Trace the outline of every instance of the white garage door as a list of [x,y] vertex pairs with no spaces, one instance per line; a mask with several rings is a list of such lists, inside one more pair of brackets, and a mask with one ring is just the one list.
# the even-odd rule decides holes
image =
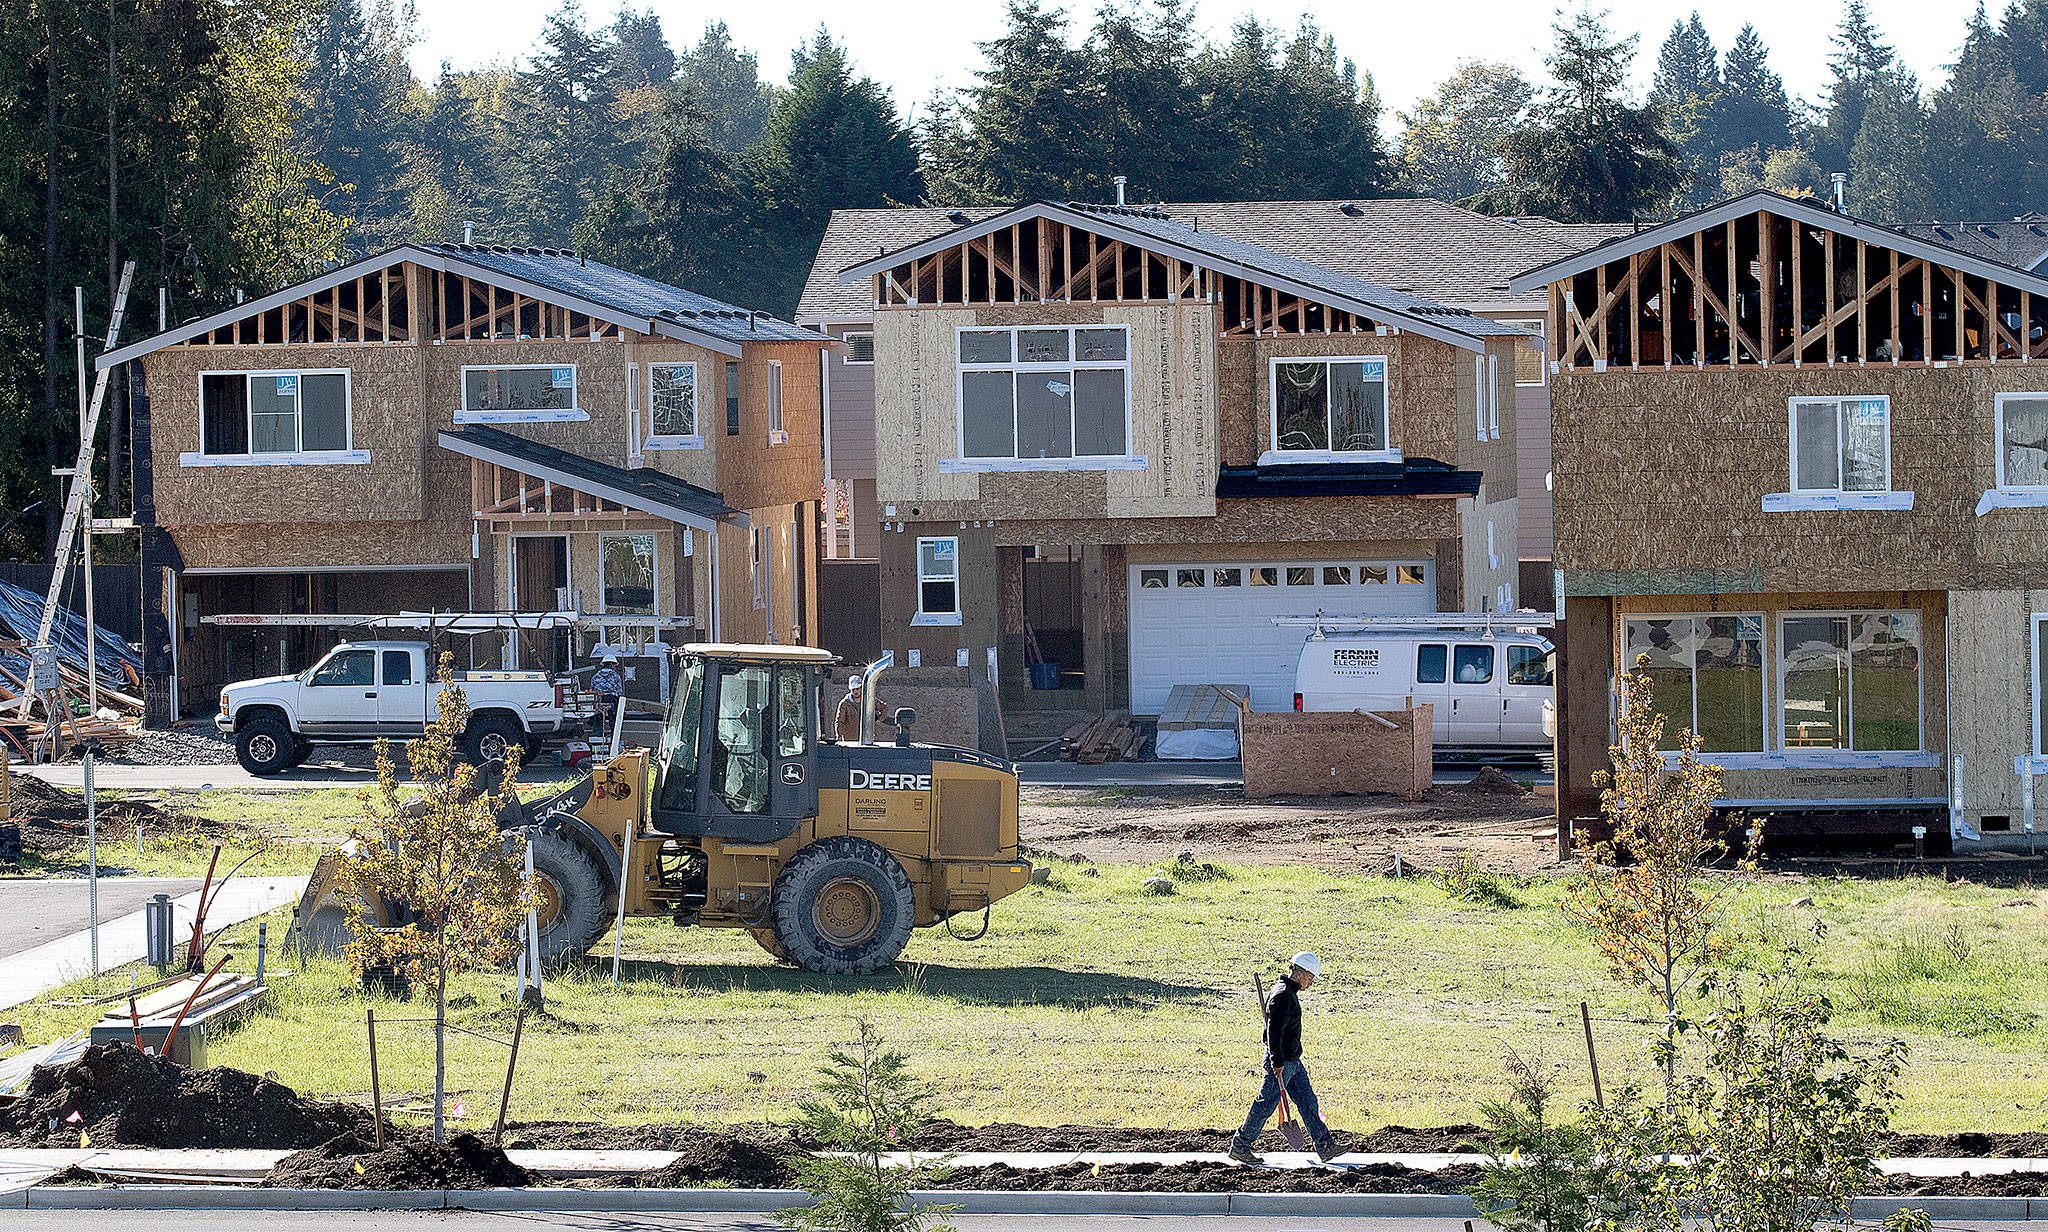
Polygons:
[[1129,569],[1129,634],[1131,709],[1140,714],[1158,714],[1175,683],[1249,683],[1254,710],[1273,711],[1291,709],[1296,665],[1308,628],[1273,625],[1276,615],[1341,615],[1426,613],[1436,610],[1433,563],[1426,561],[1277,561],[1270,562],[1138,564]]

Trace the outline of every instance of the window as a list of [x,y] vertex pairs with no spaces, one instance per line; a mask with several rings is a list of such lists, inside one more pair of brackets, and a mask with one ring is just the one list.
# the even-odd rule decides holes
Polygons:
[[1238,568],[1218,568],[1213,571],[1213,584],[1217,587],[1240,587],[1242,583],[1242,570]]
[[871,365],[874,361],[874,336],[872,332],[848,332],[843,336],[848,348],[843,363],[850,365]]
[[1279,584],[1279,572],[1278,567],[1264,566],[1250,568],[1250,586],[1255,587],[1273,587]]
[[727,809],[734,813],[762,813],[769,809],[771,786],[766,735],[770,706],[770,667],[763,665],[724,665],[719,666],[717,717],[711,765],[713,789]]
[[1351,578],[1351,570],[1349,566],[1324,566],[1321,571],[1323,584],[1341,586],[1350,584]]
[[383,654],[383,685],[388,686],[405,686],[413,684],[412,675],[412,652],[404,650],[385,650]]
[[764,557],[766,553],[766,528],[756,527],[751,531],[751,555],[750,566],[753,594],[753,607],[761,610],[766,607],[764,588]]
[[2048,613],[2035,613],[2033,617],[2032,659],[2033,663],[2033,693],[2035,724],[2035,742],[2033,752],[2036,756],[2048,756]]
[[1205,586],[1206,580],[1205,571],[1199,568],[1181,569],[1176,571],[1176,588],[1201,588]]
[[1512,645],[1507,648],[1507,684],[1521,686],[1551,687],[1554,683],[1555,652],[1538,646]]
[[1448,646],[1441,644],[1424,644],[1418,646],[1417,655],[1416,682],[1426,684],[1442,684],[1448,681]]
[[1275,358],[1271,365],[1271,450],[1261,457],[1261,463],[1312,460],[1333,455],[1384,454],[1391,452],[1387,417],[1386,357],[1341,357],[1329,359]]
[[1498,439],[1500,434],[1499,423],[1499,401],[1498,356],[1488,355],[1485,360],[1485,399],[1487,411],[1487,436],[1491,439]]
[[462,367],[462,406],[456,417],[458,422],[536,422],[587,419],[577,400],[577,373],[574,365],[507,365]]
[[1370,585],[1385,585],[1388,581],[1388,568],[1384,565],[1361,565],[1359,571],[1359,580],[1361,584]]
[[1860,751],[1918,751],[1922,748],[1920,725],[1920,617],[1915,612],[1806,613],[1782,614],[1779,624],[1783,746],[1787,749],[1836,749]]
[[1062,326],[1007,329],[963,329],[958,332],[960,454],[963,462],[1108,459],[1127,460],[1129,435],[1128,327]]
[[770,360],[769,364],[771,379],[769,389],[769,444],[786,444],[788,438],[784,427],[783,414],[783,366],[780,360]]
[[1997,394],[1996,405],[1997,486],[2002,489],[2048,489],[2048,394],[2030,393]]
[[1398,565],[1396,569],[1395,581],[1397,585],[1417,585],[1424,584],[1427,580],[1425,567],[1421,565]]
[[1888,398],[1795,398],[1790,400],[1791,484],[1794,493],[1886,492],[1890,490]]
[[805,689],[808,673],[801,667],[779,667],[776,672],[777,694],[778,756],[785,759],[799,757],[805,754],[808,744]]
[[1763,616],[1755,614],[1718,614],[1628,618],[1624,625],[1623,669],[1634,674],[1639,657],[1648,655],[1654,711],[1666,719],[1659,747],[1676,748],[1680,730],[1695,730],[1706,752],[1758,752],[1764,749],[1764,667]]
[[331,655],[313,670],[308,680],[309,686],[330,687],[376,688],[376,652],[366,649],[344,651]]
[[958,585],[958,539],[951,537],[937,538],[920,538],[917,543],[919,602],[919,616],[958,618],[960,612]]
[[1168,588],[1168,571],[1164,569],[1143,569],[1140,574],[1140,586],[1144,589],[1163,589]]
[[325,455],[321,461],[368,461],[367,455],[340,458],[351,451],[351,379],[348,370],[305,371],[210,372],[201,374],[202,398],[201,451],[185,460],[267,457],[282,459],[312,454]]
[[1515,362],[1515,381],[1517,385],[1541,386],[1546,383],[1547,372],[1545,330],[1546,324],[1542,319],[1516,319],[1504,323],[1526,330],[1530,337],[1516,339]]
[[647,402],[649,414],[649,434],[645,444],[651,448],[699,443],[697,432],[697,365],[693,363],[655,363],[647,365]]
[[1455,681],[1460,684],[1489,684],[1494,676],[1495,648],[1489,645],[1461,644],[1456,647],[1453,658]]
[[740,392],[739,363],[728,361],[725,365],[724,385],[726,412],[726,434],[730,436],[738,435],[740,431]]
[[657,611],[655,540],[654,534],[601,535],[600,544],[602,612],[653,616]]
[[1285,568],[1285,585],[1290,586],[1309,586],[1314,584],[1315,571],[1313,567],[1305,566],[1290,566]]

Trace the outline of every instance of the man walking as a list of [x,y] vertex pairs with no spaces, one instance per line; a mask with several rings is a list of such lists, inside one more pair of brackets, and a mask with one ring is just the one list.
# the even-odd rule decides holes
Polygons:
[[1267,1000],[1265,1011],[1266,1077],[1242,1127],[1232,1137],[1228,1152],[1230,1159],[1255,1165],[1263,1161],[1252,1149],[1285,1092],[1306,1130],[1319,1158],[1326,1163],[1341,1153],[1322,1118],[1302,1057],[1300,992],[1312,985],[1320,974],[1320,960],[1313,952],[1300,952],[1293,957],[1288,974],[1277,981]]

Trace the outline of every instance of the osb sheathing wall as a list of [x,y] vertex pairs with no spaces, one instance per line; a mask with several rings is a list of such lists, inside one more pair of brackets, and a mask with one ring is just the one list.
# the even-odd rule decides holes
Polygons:
[[[1781,649],[1778,626],[1780,613],[1801,611],[1916,610],[1921,618],[1922,747],[1934,764],[1916,767],[1752,768],[1730,765],[1724,771],[1724,798],[1735,800],[1902,798],[1941,798],[1947,795],[1948,703],[1951,678],[1962,684],[1944,650],[1975,635],[1958,628],[1958,638],[1949,639],[1947,595],[1937,592],[1896,590],[1758,595],[1626,597],[1615,599],[1611,652],[1621,671],[1634,670],[1623,651],[1628,619],[1654,613],[1763,613],[1766,671],[1764,709],[1766,752],[1782,751]],[[1573,689],[1570,722],[1596,722],[1603,733],[1608,725],[1605,695],[1581,699]]]
[[[876,404],[877,498],[885,507],[919,507],[921,517],[943,520],[1031,517],[1055,508],[1074,517],[1203,517],[1215,512],[1216,442],[1216,316],[1213,306],[1197,303],[1174,306],[1133,306],[1049,304],[962,309],[889,309],[876,311]],[[1145,470],[1014,473],[942,473],[940,461],[958,459],[956,328],[1037,324],[1122,324],[1130,326],[1131,454],[1146,458]]]
[[[1556,559],[1571,594],[1823,590],[1879,587],[1921,590],[2048,585],[2048,508],[1973,512],[1983,492],[1994,485],[1994,394],[2048,388],[2048,369],[2004,365],[1930,370],[1882,365],[1708,371],[1561,373],[1553,381]],[[1912,511],[1763,512],[1762,497],[1789,490],[1788,398],[1795,396],[1890,396],[1892,488],[1915,493]]]
[[[821,499],[823,430],[818,343],[747,343],[741,361],[741,432],[727,436],[722,362],[718,366],[718,392],[715,402],[699,405],[707,440],[716,433],[719,453],[719,481],[716,487],[730,507],[751,510]],[[783,373],[783,419],[787,444],[769,444],[773,360],[781,360]]]
[[1254,713],[1239,716],[1245,796],[1256,799],[1278,794],[1323,795],[1346,793],[1386,792],[1414,797],[1430,789],[1433,757],[1433,706],[1426,703],[1405,711],[1373,713]]
[[[759,643],[771,640],[786,644],[792,642],[799,616],[794,605],[802,601],[801,623],[805,641],[814,641],[817,628],[817,569],[815,552],[797,547],[796,535],[810,533],[809,519],[817,507],[810,505],[776,506],[747,510],[750,527],[720,524],[717,567],[722,608],[716,634],[721,641]],[[764,603],[772,602],[772,616],[767,606],[755,607],[751,551],[753,530],[768,529],[763,569],[773,569],[773,591],[764,586]],[[804,567],[801,585],[795,580],[794,559],[801,550]],[[699,535],[699,554],[710,551]],[[802,520],[796,514],[800,507],[804,512]]]
[[[2033,688],[2032,616],[2048,610],[2048,586],[2015,590],[1950,592],[1949,603],[1950,752],[1963,758],[1962,786],[1966,819],[1991,839],[1998,833],[1983,828],[1986,815],[2003,816],[2010,833],[2021,832],[2023,799],[2013,759],[2032,754],[2036,716]],[[2036,778],[2036,827],[2048,828],[2048,781]]]

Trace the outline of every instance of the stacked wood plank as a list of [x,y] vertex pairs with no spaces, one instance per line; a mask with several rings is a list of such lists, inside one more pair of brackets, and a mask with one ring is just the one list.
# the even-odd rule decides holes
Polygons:
[[1079,722],[1068,728],[1060,738],[1061,758],[1083,764],[1100,764],[1105,762],[1135,760],[1146,739],[1146,730],[1131,721],[1128,712],[1116,711],[1096,718]]
[[[129,743],[140,736],[143,707],[139,684],[132,667],[124,663],[102,663],[96,693],[98,713],[84,713],[95,695],[84,672],[60,658],[56,748],[59,754],[92,738],[104,746]],[[0,740],[15,754],[33,760],[38,747],[48,748],[50,709],[47,696],[33,693],[24,675],[0,662]],[[25,656],[25,649],[20,641],[0,638],[0,655]],[[109,666],[128,677],[117,681],[108,679]],[[19,703],[24,695],[29,696],[26,710]],[[125,685],[136,692],[125,691],[117,685]]]

